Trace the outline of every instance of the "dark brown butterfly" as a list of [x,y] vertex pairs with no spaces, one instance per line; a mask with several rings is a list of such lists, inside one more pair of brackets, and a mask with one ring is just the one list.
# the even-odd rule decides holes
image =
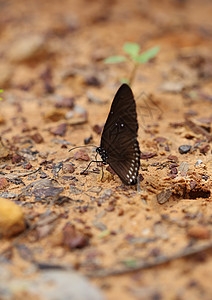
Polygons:
[[100,147],[96,147],[96,152],[100,154],[103,163],[109,165],[120,178],[125,185],[133,185],[137,183],[137,178],[140,165],[140,153],[139,144],[137,140],[138,123],[137,121],[136,106],[133,94],[131,88],[127,84],[123,84],[117,92],[112,103],[110,111],[102,133]]

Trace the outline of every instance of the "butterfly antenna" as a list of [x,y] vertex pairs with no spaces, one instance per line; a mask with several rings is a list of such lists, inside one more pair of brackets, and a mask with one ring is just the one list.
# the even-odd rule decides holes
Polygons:
[[97,146],[95,145],[85,145],[83,146],[78,146],[70,149],[69,152],[70,152],[75,149],[86,147],[96,147],[97,149]]

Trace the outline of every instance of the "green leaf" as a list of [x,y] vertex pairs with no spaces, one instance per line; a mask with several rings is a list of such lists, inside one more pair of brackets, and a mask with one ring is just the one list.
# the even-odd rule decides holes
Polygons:
[[105,63],[117,63],[124,62],[128,59],[124,56],[118,55],[116,56],[111,56],[105,59],[104,62]]
[[[4,92],[3,89],[0,89],[0,93]],[[0,98],[0,102],[2,99],[3,98]]]
[[132,57],[137,56],[140,50],[140,46],[136,43],[132,43],[128,42],[124,44],[123,48],[124,52],[131,56]]
[[103,238],[109,236],[111,232],[109,231],[111,230],[105,229],[107,230],[103,230],[98,236],[98,238]]
[[134,60],[140,63],[147,63],[148,61],[156,56],[160,49],[161,48],[157,46],[155,47],[154,47],[144,52],[140,55],[136,57],[134,57]]
[[123,261],[123,262],[126,266],[131,268],[135,268],[137,264],[137,261],[134,259],[127,259]]

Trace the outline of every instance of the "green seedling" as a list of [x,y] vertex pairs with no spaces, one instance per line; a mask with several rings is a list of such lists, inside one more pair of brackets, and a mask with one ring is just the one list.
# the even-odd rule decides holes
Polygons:
[[137,70],[140,64],[144,64],[155,57],[159,51],[161,49],[157,46],[156,46],[144,52],[140,53],[140,46],[136,43],[130,43],[128,42],[124,44],[123,49],[123,51],[127,54],[125,55],[110,56],[103,61],[108,64],[117,63],[128,62],[133,63],[133,67],[129,77],[129,79],[123,79],[122,82],[129,83],[127,84],[132,85],[133,80],[134,81]]
[[[0,93],[3,93],[4,92],[1,88],[0,91]],[[2,100],[1,96],[0,98],[0,102]]]

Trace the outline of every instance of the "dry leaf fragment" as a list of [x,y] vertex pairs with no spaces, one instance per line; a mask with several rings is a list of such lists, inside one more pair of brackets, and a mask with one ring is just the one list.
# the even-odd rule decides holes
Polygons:
[[171,189],[168,189],[164,190],[158,194],[157,193],[156,199],[157,197],[157,201],[159,204],[163,204],[165,203],[169,200],[172,195],[172,193]]
[[181,176],[185,177],[186,176],[189,169],[189,164],[186,162],[182,162],[179,167],[179,172],[181,175]]

